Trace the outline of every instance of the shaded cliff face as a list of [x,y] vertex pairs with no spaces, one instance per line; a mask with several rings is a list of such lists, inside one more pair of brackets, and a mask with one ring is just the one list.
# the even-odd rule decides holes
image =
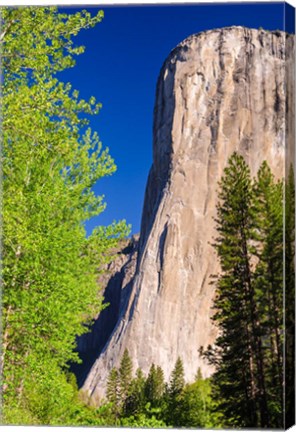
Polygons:
[[88,375],[83,387],[91,394],[102,395],[108,374],[111,368],[119,365],[124,349],[128,347],[135,369],[140,366],[146,374],[152,362],[162,366],[167,380],[179,355],[183,359],[186,380],[192,380],[199,366],[204,376],[211,375],[212,369],[198,354],[199,347],[214,343],[217,333],[211,321],[214,286],[210,284],[212,274],[218,273],[219,267],[215,251],[211,244],[216,235],[214,219],[217,200],[217,185],[231,154],[236,150],[245,157],[254,176],[263,160],[267,160],[277,178],[284,176],[285,145],[293,136],[292,121],[285,122],[286,109],[290,118],[294,117],[293,88],[287,88],[289,98],[285,99],[285,57],[293,65],[293,38],[283,33],[232,27],[209,31],[189,37],[170,54],[161,71],[157,88],[154,118],[154,158],[147,185],[136,269],[124,311],[119,317],[114,329],[100,355]]
[[82,361],[82,364],[71,364],[71,371],[75,373],[79,387],[82,386],[98,356],[104,348],[110,336],[116,327],[117,322],[123,317],[126,311],[132,287],[132,283],[136,267],[139,236],[134,236],[130,239],[119,242],[118,249],[113,252],[116,257],[114,261],[107,265],[99,279],[99,286],[104,287],[103,294],[104,300],[104,304],[108,305],[95,319],[89,333],[84,334],[77,339],[77,350]]

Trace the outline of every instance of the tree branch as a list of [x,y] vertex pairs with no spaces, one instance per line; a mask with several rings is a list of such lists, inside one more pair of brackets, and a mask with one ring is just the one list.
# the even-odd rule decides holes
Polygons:
[[3,42],[4,38],[8,32],[15,21],[13,20],[11,21],[10,21],[5,29],[0,35],[0,42]]

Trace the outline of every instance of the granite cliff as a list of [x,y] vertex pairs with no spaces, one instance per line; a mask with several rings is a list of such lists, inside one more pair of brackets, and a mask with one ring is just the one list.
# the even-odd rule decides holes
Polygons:
[[[216,255],[211,243],[215,235],[215,208],[217,200],[217,184],[231,154],[236,151],[243,155],[255,174],[263,160],[267,160],[276,176],[281,178],[285,173],[285,148],[294,135],[293,125],[294,111],[293,90],[286,86],[286,76],[292,73],[294,44],[293,37],[279,31],[271,32],[240,27],[231,27],[203,32],[189,37],[173,50],[162,67],[157,86],[154,119],[153,161],[148,180],[143,211],[140,239],[131,243],[129,252],[120,256],[106,290],[111,306],[102,313],[101,324],[95,325],[93,332],[79,341],[80,351],[93,350],[94,357],[85,374],[80,376],[84,389],[92,395],[102,395],[110,368],[119,365],[124,349],[128,348],[135,368],[140,367],[147,372],[152,362],[162,366],[167,380],[178,356],[183,359],[186,379],[192,380],[199,366],[206,377],[212,373],[211,367],[199,356],[198,349],[214,342],[217,332],[211,321],[214,287],[211,283],[211,275],[217,273],[219,269]],[[289,85],[294,85],[290,78]]]

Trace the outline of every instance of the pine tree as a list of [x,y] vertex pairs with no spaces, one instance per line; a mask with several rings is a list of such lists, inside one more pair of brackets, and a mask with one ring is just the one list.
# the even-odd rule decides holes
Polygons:
[[154,363],[152,363],[151,367],[150,367],[148,375],[146,380],[144,389],[145,395],[146,400],[151,403],[153,403],[155,398],[155,392],[156,382],[155,384],[156,378],[156,368]]
[[127,417],[134,415],[137,415],[144,412],[145,402],[146,402],[145,395],[145,377],[141,369],[139,367],[136,372],[135,378],[132,380],[130,388],[129,395],[126,400],[124,410],[124,415]]
[[156,403],[158,406],[161,402],[165,389],[165,381],[163,369],[159,366],[157,366],[155,376],[156,374],[156,392],[155,390],[156,396]]
[[181,418],[183,390],[185,385],[184,370],[183,363],[180,357],[178,357],[173,370],[171,374],[169,385],[167,388],[167,393],[165,396],[167,403],[166,422],[171,425],[177,427],[181,426]]
[[177,362],[176,360],[175,366],[171,374],[169,389],[169,393],[174,396],[180,394],[185,384],[183,363],[180,357],[178,357]]
[[261,328],[261,338],[265,353],[264,358],[266,374],[266,390],[268,397],[268,408],[270,415],[270,426],[279,428],[283,427],[283,319],[283,196],[283,181],[276,182],[267,163],[263,162],[258,172],[254,187],[256,202],[256,225],[257,231],[256,252],[257,264],[254,276],[254,283]]
[[150,368],[147,379],[145,383],[145,393],[146,401],[150,403],[152,407],[156,407],[160,406],[162,397],[164,393],[165,387],[164,374],[162,368],[159,366],[157,366],[153,363]]
[[[256,179],[252,180],[249,169],[241,156],[234,154],[230,159],[220,183],[219,200],[217,208],[217,230],[219,234],[215,244],[221,266],[221,274],[215,276],[216,291],[214,320],[221,330],[214,347],[210,347],[206,353],[207,359],[216,366],[216,371],[213,377],[213,394],[220,409],[224,412],[226,421],[225,426],[252,427],[268,427],[279,428],[283,427],[283,316],[282,308],[283,300],[283,182],[275,180],[266,162],[262,163]],[[289,179],[286,186],[286,261],[286,284],[293,283],[294,229],[294,198],[293,181]],[[292,296],[290,300],[293,305]]]
[[254,196],[253,186],[249,168],[242,157],[235,152],[230,160],[219,185],[219,202],[217,208],[217,230],[219,235],[215,244],[221,266],[221,273],[216,279],[216,296],[214,304],[215,310],[214,321],[219,325],[220,331],[214,350],[214,357],[217,368],[213,381],[216,389],[220,407],[225,413],[231,424],[243,427],[267,427],[269,423],[269,413],[268,413],[264,363],[264,350],[262,344],[262,330],[259,319],[254,280],[254,243],[256,239],[256,226]]
[[133,365],[129,353],[127,349],[125,349],[120,365],[119,370],[120,395],[122,403],[123,404],[124,404],[129,394],[129,392],[132,380]]
[[114,367],[110,372],[108,377],[106,393],[107,399],[112,405],[112,412],[115,418],[115,420],[118,420],[121,411],[121,407],[120,386],[120,379],[118,370]]

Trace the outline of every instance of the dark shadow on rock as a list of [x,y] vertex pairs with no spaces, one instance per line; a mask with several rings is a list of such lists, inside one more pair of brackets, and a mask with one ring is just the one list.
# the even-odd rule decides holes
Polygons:
[[70,369],[75,374],[79,388],[82,387],[94,363],[102,352],[113,332],[119,319],[122,315],[124,309],[123,304],[129,304],[126,298],[130,295],[132,283],[127,283],[124,287],[123,284],[126,273],[130,267],[134,255],[137,251],[137,246],[138,242],[133,238],[124,249],[119,252],[120,255],[129,255],[120,269],[112,274],[103,293],[104,303],[108,305],[104,310],[102,310],[97,318],[91,326],[89,332],[77,338],[77,351],[82,362],[79,364],[71,364]]

